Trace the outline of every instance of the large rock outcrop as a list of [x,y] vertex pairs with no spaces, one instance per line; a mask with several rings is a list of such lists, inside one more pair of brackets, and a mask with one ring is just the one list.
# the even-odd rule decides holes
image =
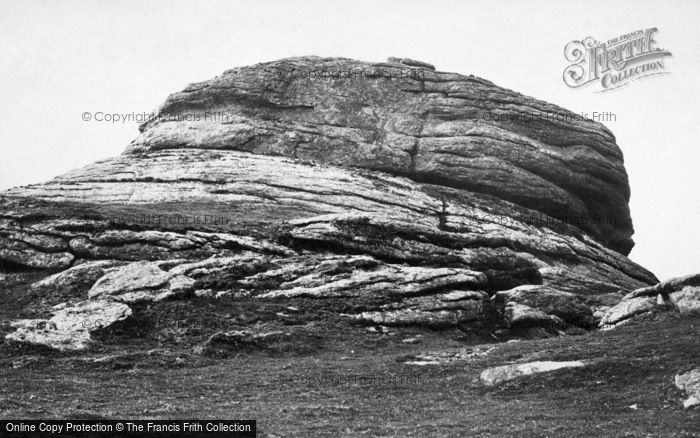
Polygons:
[[207,296],[254,297],[264,300],[324,299],[351,302],[339,316],[355,321],[442,326],[478,322],[505,314],[505,306],[533,307],[547,317],[586,327],[596,324],[583,301],[646,287],[659,280],[626,257],[633,245],[628,201],[630,193],[621,152],[607,128],[553,105],[506,90],[480,78],[436,71],[429,63],[393,58],[387,63],[367,63],[341,58],[303,57],[239,68],[170,96],[121,156],[97,162],[44,183],[8,190],[0,195],[0,270],[44,270],[48,278],[34,285],[34,289],[57,287],[72,291],[76,303],[90,297],[111,303]]

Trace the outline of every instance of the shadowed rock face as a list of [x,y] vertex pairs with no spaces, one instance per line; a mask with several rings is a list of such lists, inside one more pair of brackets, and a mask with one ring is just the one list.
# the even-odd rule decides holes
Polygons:
[[349,303],[337,306],[339,317],[359,322],[443,327],[505,317],[524,325],[553,320],[559,330],[568,324],[589,327],[597,323],[584,299],[646,287],[659,281],[649,272],[625,257],[633,245],[628,203],[629,189],[620,151],[611,133],[598,123],[576,119],[569,111],[498,87],[483,79],[435,71],[430,65],[405,59],[373,64],[346,59],[306,57],[235,69],[171,96],[121,156],[103,160],[38,185],[12,189],[0,195],[0,270],[8,271],[46,270],[46,278],[34,284],[33,290],[59,289],[72,296],[71,306],[86,299],[123,303],[199,297],[240,297],[268,300],[316,299]]

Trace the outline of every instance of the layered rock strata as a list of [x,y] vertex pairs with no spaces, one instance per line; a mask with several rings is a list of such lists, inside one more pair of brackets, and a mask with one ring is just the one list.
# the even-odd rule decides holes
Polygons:
[[120,157],[106,159],[43,183],[5,191],[0,197],[0,268],[5,272],[42,271],[47,277],[32,286],[34,290],[60,289],[71,296],[71,305],[87,300],[128,305],[161,300],[183,300],[193,296],[343,302],[337,317],[366,324],[448,326],[491,323],[548,325],[559,331],[570,325],[589,328],[597,324],[592,311],[599,297],[616,297],[658,282],[654,275],[625,257],[633,245],[628,203],[630,192],[621,152],[606,127],[558,107],[505,89],[479,78],[437,71],[427,63],[393,58],[387,63],[366,63],[348,59],[304,57],[234,69],[170,96]]

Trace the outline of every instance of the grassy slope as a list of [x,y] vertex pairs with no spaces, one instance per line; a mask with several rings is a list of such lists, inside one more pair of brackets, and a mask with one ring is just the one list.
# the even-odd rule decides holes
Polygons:
[[[264,436],[700,436],[700,410],[684,411],[680,405],[683,395],[673,384],[674,374],[700,365],[699,318],[657,315],[609,332],[570,337],[497,344],[497,348],[486,356],[421,367],[404,364],[407,358],[424,352],[451,354],[470,351],[485,340],[449,332],[440,333],[411,329],[400,330],[393,336],[366,333],[365,329],[330,320],[304,326],[304,336],[293,337],[299,344],[280,349],[238,352],[227,358],[209,358],[192,354],[190,338],[183,340],[146,337],[132,340],[124,335],[105,336],[104,345],[84,355],[65,355],[19,349],[0,343],[0,417],[173,418],[198,418],[257,419]],[[596,364],[583,369],[565,370],[487,388],[478,383],[478,374],[486,367],[514,361],[594,359]],[[403,344],[400,339],[419,333],[423,336],[420,344]],[[409,376],[414,380],[398,384],[388,381],[398,375]],[[102,364],[84,360],[119,353]],[[337,379],[361,376],[366,381],[354,383]],[[318,381],[319,376],[332,377],[336,382]],[[321,339],[312,349],[307,343],[312,339]],[[304,355],[289,349],[305,350]]]

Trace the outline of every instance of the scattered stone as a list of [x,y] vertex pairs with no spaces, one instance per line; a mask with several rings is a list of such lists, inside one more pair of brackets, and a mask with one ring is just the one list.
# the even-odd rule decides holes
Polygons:
[[423,366],[438,365],[442,362],[435,360],[416,360],[414,361],[409,361],[405,362],[406,365]]
[[214,298],[216,297],[216,293],[211,289],[198,289],[194,291],[194,295],[197,297],[202,298]]

